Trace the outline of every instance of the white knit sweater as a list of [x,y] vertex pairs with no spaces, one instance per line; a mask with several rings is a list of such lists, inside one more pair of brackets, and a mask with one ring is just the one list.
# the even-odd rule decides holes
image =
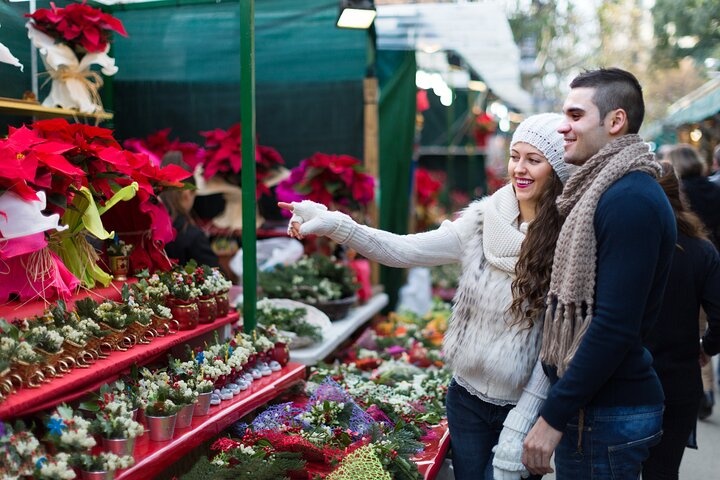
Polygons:
[[472,393],[489,402],[500,405],[517,403],[538,357],[541,338],[541,321],[530,329],[511,325],[512,317],[507,313],[512,300],[511,283],[514,276],[514,268],[527,225],[517,226],[519,210],[511,185],[507,185],[491,196],[475,201],[465,209],[456,221],[444,221],[439,228],[433,231],[409,235],[398,235],[360,225],[345,215],[329,236],[336,241],[347,245],[373,261],[389,266],[404,268],[462,262],[463,268],[448,330],[445,336],[443,348],[447,363],[453,370],[457,381]]

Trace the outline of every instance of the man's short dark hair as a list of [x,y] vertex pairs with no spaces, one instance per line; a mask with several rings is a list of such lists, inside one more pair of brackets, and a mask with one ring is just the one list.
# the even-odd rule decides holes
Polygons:
[[622,108],[627,114],[628,120],[628,133],[638,133],[644,118],[645,109],[641,85],[633,74],[618,68],[600,69],[584,72],[575,77],[570,84],[570,88],[594,88],[593,102],[599,108],[601,123],[609,111]]

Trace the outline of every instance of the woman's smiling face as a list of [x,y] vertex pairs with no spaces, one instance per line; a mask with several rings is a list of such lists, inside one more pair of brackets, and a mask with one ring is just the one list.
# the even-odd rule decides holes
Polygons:
[[528,207],[534,211],[541,194],[546,189],[552,175],[552,167],[540,150],[525,142],[517,142],[512,147],[508,167],[508,175],[513,186],[518,203],[523,207]]

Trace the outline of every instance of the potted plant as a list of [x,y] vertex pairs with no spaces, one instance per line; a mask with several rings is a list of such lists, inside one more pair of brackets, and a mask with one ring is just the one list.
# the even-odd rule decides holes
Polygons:
[[[309,305],[305,306],[302,303],[287,299],[270,299],[266,298],[257,301],[257,323],[266,326],[274,325],[281,334],[287,337],[287,344],[292,348],[299,348],[323,340],[323,326],[329,325],[329,320],[326,315]],[[310,319],[311,311],[314,318],[311,323]]]
[[105,451],[121,455],[132,455],[136,438],[144,433],[144,426],[133,419],[133,407],[128,398],[123,395],[116,396],[111,393],[103,396],[103,403],[95,418],[92,422],[93,431],[101,436]]
[[197,303],[197,298],[201,295],[201,291],[196,284],[193,275],[194,268],[186,269],[177,269],[160,274],[161,281],[167,286],[169,294],[168,299],[169,307],[171,311],[173,319],[179,322],[179,330],[190,330],[197,326],[199,319],[199,309]]
[[169,289],[167,285],[158,274],[154,274],[150,275],[147,269],[137,273],[138,281],[130,286],[130,290],[136,301],[152,309],[150,333],[154,336],[163,336],[179,328],[178,322],[173,319],[172,310],[165,304],[170,293]]
[[194,390],[191,384],[181,379],[177,379],[172,383],[169,396],[171,401],[180,407],[177,413],[176,428],[186,428],[190,426],[198,396],[198,392]]
[[258,283],[265,295],[271,298],[287,298],[300,301],[314,306],[326,313],[331,320],[337,320],[346,316],[349,309],[356,301],[356,292],[359,286],[355,279],[355,275],[352,269],[334,258],[318,254],[314,254],[302,258],[293,264],[276,266],[274,270],[259,272]]
[[120,240],[116,234],[113,240],[106,243],[106,250],[110,269],[114,279],[118,281],[126,281],[130,270],[130,254],[133,248],[133,244],[127,244],[122,240]]
[[154,441],[166,441],[172,439],[174,433],[177,413],[182,407],[171,400],[171,386],[169,382],[169,376],[164,372],[151,372],[145,368],[141,371],[143,378],[139,380],[139,392],[144,411],[144,417],[150,432],[150,439]]
[[101,452],[97,454],[84,453],[73,456],[73,463],[81,472],[81,476],[83,480],[114,480],[114,471],[130,467],[134,464],[134,458],[129,455],[123,455],[121,456],[111,452]]

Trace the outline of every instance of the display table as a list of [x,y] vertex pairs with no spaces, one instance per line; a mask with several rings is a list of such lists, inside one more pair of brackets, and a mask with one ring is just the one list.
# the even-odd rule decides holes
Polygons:
[[[181,331],[152,339],[149,344],[138,344],[125,351],[113,351],[108,358],[98,360],[88,368],[74,368],[62,377],[52,379],[50,383],[44,385],[39,388],[24,388],[10,395],[0,405],[0,420],[7,421],[53,407],[61,402],[70,402],[79,398],[107,383],[112,382],[133,365],[142,366],[166,354],[171,347],[188,342],[192,339],[236,321],[239,316],[237,312],[231,313],[208,324],[200,324],[193,330]],[[8,307],[7,305],[0,309],[0,315]],[[109,289],[105,293],[112,295],[113,290]],[[93,295],[98,294],[98,290],[92,290]],[[22,307],[29,311],[30,306]],[[40,306],[38,314],[43,310]],[[15,318],[23,318],[13,314]]]
[[290,349],[290,355],[291,361],[298,362],[307,365],[314,365],[321,361],[337,349],[340,344],[347,339],[361,326],[369,320],[386,306],[389,300],[387,293],[378,293],[369,299],[365,304],[351,308],[350,312],[344,319],[332,322],[331,326],[323,335],[323,341],[314,344],[304,348],[294,349]]
[[150,441],[148,433],[137,439],[134,451],[135,465],[116,474],[116,480],[143,480],[153,478],[202,443],[221,434],[224,429],[275,397],[282,391],[305,378],[305,365],[290,363],[281,370],[269,376],[254,381],[248,390],[242,392],[231,400],[223,401],[220,405],[211,407],[208,416],[193,417],[191,427],[176,429],[173,440],[162,442]]
[[436,437],[430,441],[426,442],[424,450],[412,458],[419,470],[425,480],[431,480],[435,478],[441,469],[450,444],[450,437],[447,424],[447,420],[442,420],[441,423],[433,427],[433,431],[436,433]]

